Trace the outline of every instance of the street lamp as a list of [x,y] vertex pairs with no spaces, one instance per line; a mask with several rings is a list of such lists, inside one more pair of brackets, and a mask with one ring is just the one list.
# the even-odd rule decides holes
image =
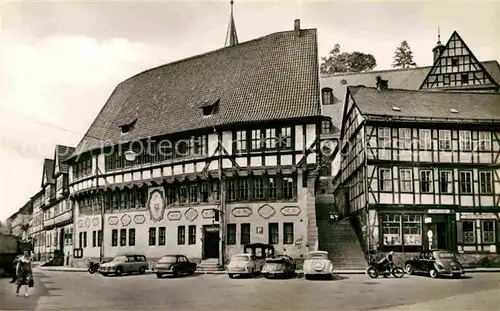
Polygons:
[[[100,236],[101,240],[100,247],[100,262],[102,263],[104,259],[104,226],[105,208],[104,203],[105,202],[101,201],[101,231]],[[125,158],[128,161],[134,161],[138,155],[137,153],[132,150],[128,150],[124,152]],[[104,175],[100,169],[99,168],[99,161],[96,161],[96,190],[98,190],[99,178],[99,174]],[[104,181],[107,188],[109,185],[109,183],[106,178],[103,178]]]

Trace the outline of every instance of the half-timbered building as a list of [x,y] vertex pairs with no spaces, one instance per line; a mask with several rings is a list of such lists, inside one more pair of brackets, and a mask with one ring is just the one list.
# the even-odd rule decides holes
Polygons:
[[497,61],[479,62],[456,31],[445,45],[439,43],[433,50],[433,66],[402,70],[394,70],[355,74],[348,74],[321,78],[322,93],[338,92],[323,96],[323,105],[326,98],[338,98],[327,103],[337,107],[329,109],[342,116],[332,115],[333,122],[340,125],[340,143],[335,155],[339,163],[338,172],[334,172],[336,211],[343,215],[350,215],[363,250],[393,251],[412,253],[428,248],[448,249],[462,253],[500,253],[499,225],[500,221],[500,67]]
[[239,43],[232,16],[225,48],[165,65],[140,73],[118,85],[76,149],[71,160],[69,185],[75,216],[75,254],[82,265],[89,260],[112,257],[122,252],[139,252],[152,261],[168,253],[181,253],[194,260],[215,260],[222,264],[233,254],[243,252],[244,245],[255,243],[272,244],[278,253],[284,251],[298,259],[316,244],[314,196],[317,163],[316,144],[322,121],[319,94],[316,29],[300,29],[300,20],[295,20],[294,29]]

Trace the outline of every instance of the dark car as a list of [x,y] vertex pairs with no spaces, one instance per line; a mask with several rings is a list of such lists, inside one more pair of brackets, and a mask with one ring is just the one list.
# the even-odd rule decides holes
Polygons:
[[459,277],[464,273],[462,265],[458,261],[454,253],[444,250],[427,250],[422,252],[421,252],[419,256],[405,262],[405,269],[408,274],[421,273],[430,275],[433,279],[440,275],[451,275],[454,277]]
[[261,273],[265,278],[278,277],[283,277],[287,278],[295,275],[295,271],[296,269],[295,264],[289,256],[284,255],[280,255],[275,258],[267,258],[263,267]]
[[186,256],[177,254],[175,255],[166,255],[159,259],[155,267],[157,277],[160,278],[164,275],[172,275],[176,277],[182,274],[192,275],[196,272],[197,264],[188,260]]

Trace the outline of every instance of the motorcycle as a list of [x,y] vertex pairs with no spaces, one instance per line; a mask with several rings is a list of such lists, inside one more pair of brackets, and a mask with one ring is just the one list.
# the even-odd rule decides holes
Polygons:
[[386,264],[380,264],[375,262],[371,262],[370,265],[366,271],[367,275],[372,279],[376,278],[380,275],[381,275],[385,278],[392,274],[395,278],[402,278],[404,275],[404,271],[402,268],[397,266],[393,263],[390,264],[388,268]]
[[98,272],[100,264],[96,262],[89,262],[88,268],[88,272],[91,274],[95,274],[93,273]]

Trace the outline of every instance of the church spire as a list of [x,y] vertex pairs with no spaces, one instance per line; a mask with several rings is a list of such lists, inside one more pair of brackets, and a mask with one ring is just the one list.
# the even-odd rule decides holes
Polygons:
[[233,7],[234,1],[232,0],[230,1],[231,7],[231,12],[229,24],[225,42],[225,47],[229,46],[233,46],[238,44],[238,40],[237,35],[235,24],[233,16]]

